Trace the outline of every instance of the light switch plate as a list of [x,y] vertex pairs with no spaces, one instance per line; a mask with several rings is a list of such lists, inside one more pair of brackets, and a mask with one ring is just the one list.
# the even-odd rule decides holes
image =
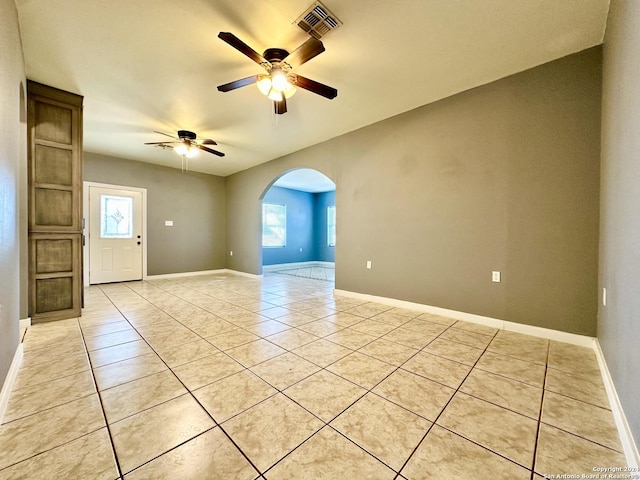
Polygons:
[[165,223],[164,221],[165,226],[173,227],[172,226],[174,225],[172,220],[165,220]]
[[496,283],[500,283],[501,281],[501,272],[499,271],[492,271],[492,282]]

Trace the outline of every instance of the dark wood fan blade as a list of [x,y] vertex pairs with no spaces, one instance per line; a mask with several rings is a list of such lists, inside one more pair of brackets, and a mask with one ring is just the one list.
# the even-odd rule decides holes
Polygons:
[[201,143],[201,145],[218,145],[216,144],[218,143],[211,139],[204,139]]
[[335,88],[326,85],[296,74],[291,74],[288,78],[291,83],[297,87],[307,90],[322,96],[329,99],[333,99],[337,96],[338,92]]
[[167,136],[175,140],[176,139],[175,135],[165,134],[167,133],[156,131],[153,132],[156,133]]
[[281,115],[287,112],[286,98],[283,95],[281,101],[274,101],[274,108],[275,114]]
[[258,78],[258,75],[253,75],[255,76],[248,77],[231,82],[217,87],[218,91],[226,92],[252,84],[257,82]]
[[233,34],[229,32],[220,32],[218,37],[245,55],[258,64],[269,63],[265,58]]
[[166,145],[174,143],[179,143],[177,142],[146,142],[145,145]]
[[286,57],[283,61],[289,64],[292,68],[296,68],[310,60],[321,53],[325,51],[325,47],[321,41],[311,37]]
[[223,157],[225,156],[225,154],[216,150],[211,149],[202,145],[199,145],[198,148],[209,153],[211,153],[218,156]]

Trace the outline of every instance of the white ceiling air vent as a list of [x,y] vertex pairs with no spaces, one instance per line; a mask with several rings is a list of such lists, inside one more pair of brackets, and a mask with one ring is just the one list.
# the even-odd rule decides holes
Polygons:
[[314,2],[295,22],[300,28],[315,38],[319,39],[326,35],[326,34],[342,25],[342,22],[335,17],[321,2]]

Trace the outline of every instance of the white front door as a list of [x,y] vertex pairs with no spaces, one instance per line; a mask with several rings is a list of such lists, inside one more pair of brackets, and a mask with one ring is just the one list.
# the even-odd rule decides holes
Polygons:
[[142,280],[142,192],[89,186],[89,283],[93,284],[137,280]]

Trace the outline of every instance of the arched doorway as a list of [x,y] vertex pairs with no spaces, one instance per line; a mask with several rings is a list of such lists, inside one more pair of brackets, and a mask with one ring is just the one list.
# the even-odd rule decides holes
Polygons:
[[334,182],[321,172],[311,169],[302,168],[287,171],[272,181],[261,196],[262,208],[262,225],[261,246],[262,270],[263,274],[291,275],[295,276],[335,282],[335,251],[336,187]]

